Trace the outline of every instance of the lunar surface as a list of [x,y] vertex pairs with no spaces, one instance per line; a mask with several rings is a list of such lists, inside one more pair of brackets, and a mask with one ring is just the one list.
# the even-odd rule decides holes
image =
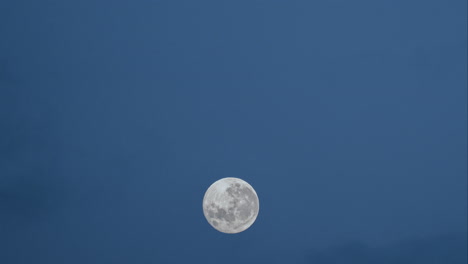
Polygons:
[[203,201],[203,208],[204,214],[208,222],[217,230],[224,233],[230,233],[230,234],[242,232],[251,226],[256,219],[259,211],[259,202],[258,197],[254,189],[246,182],[237,178],[224,178],[217,181],[210,186],[206,192]]

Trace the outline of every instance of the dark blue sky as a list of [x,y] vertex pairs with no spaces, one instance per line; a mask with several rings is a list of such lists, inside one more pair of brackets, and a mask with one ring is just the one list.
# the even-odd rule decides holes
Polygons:
[[[0,2],[0,264],[162,263],[374,263],[466,263],[467,198],[467,1],[402,0],[392,1],[197,1],[4,0]],[[201,204],[204,193],[212,182],[224,177],[240,177],[254,186],[260,198],[260,214],[253,226],[242,234],[228,235],[217,232],[204,220]]]

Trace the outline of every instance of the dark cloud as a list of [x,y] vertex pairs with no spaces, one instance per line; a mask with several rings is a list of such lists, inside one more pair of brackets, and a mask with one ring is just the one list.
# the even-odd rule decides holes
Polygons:
[[0,225],[6,225],[7,222],[13,225],[19,224],[25,221],[30,222],[47,213],[48,209],[63,201],[63,197],[57,199],[61,189],[61,178],[58,172],[57,160],[59,148],[56,143],[58,130],[57,125],[52,116],[48,115],[46,105],[33,99],[34,88],[14,81],[12,77],[14,73],[8,65],[12,64],[5,59],[0,59],[0,182],[0,210],[2,214]]
[[373,264],[377,263],[384,264],[392,264],[396,263],[403,264],[423,264],[432,263],[443,264],[447,263],[454,264],[463,264],[467,263],[467,233],[457,233],[455,234],[449,234],[426,238],[409,240],[394,244],[387,247],[373,247],[360,243],[349,243],[314,252],[307,257],[308,263],[321,264],[336,264],[340,263],[357,264]]
[[8,84],[12,84],[16,82],[17,81],[13,72],[11,60],[0,56],[0,87],[2,87]]

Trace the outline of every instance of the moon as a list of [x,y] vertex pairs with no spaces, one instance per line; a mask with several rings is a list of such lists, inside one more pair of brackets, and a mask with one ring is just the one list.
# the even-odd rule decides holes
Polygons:
[[244,181],[238,178],[223,178],[213,183],[206,192],[203,201],[203,208],[204,214],[208,222],[212,227],[221,232],[231,234],[242,232],[250,227],[257,218],[259,210],[259,202],[257,194],[251,185]]

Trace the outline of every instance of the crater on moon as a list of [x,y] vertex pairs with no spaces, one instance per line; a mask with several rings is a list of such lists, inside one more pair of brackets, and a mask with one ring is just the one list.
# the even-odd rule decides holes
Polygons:
[[246,182],[237,178],[224,178],[215,182],[209,187],[204,196],[203,205],[204,214],[209,223],[216,229],[221,232],[228,233],[238,233],[244,231],[252,225],[258,215],[259,207],[259,201],[255,190]]

